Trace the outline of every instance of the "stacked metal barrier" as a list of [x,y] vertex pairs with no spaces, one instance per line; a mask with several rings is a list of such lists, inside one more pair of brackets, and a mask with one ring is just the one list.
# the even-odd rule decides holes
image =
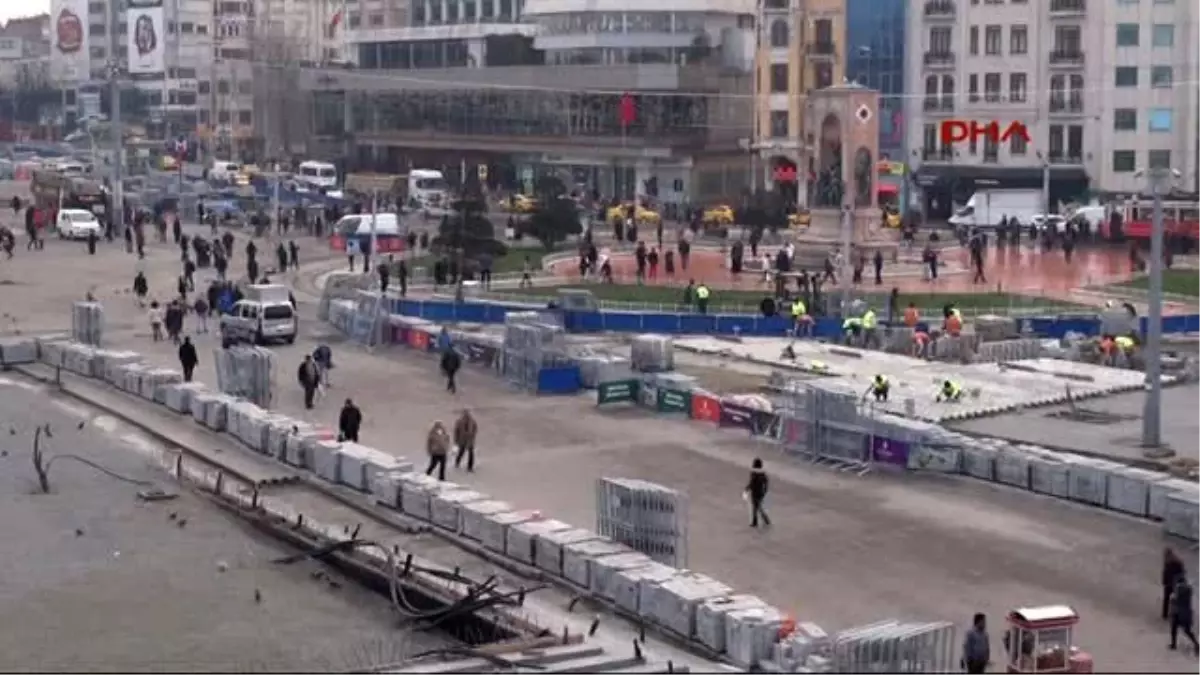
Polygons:
[[507,381],[523,389],[537,391],[540,371],[545,368],[571,364],[571,360],[567,354],[565,330],[553,314],[538,312],[509,312],[506,318],[503,343],[503,372]]
[[104,326],[104,314],[102,304],[95,302],[81,302],[73,303],[72,310],[72,326],[71,335],[73,340],[85,344],[95,346],[101,346]]
[[776,378],[775,382],[781,393],[774,402],[780,419],[779,433],[786,452],[807,457],[815,463],[829,464],[841,470],[865,472],[871,459],[869,453],[875,428],[860,412],[859,394],[838,383],[822,380],[793,380]]
[[674,344],[672,337],[661,335],[647,334],[634,337],[631,346],[631,363],[634,370],[645,372],[659,372],[673,370],[674,366],[673,350]]
[[687,514],[688,502],[685,494],[658,484],[637,479],[611,478],[599,478],[596,487],[598,533],[648,556],[655,561],[677,567],[686,567],[688,541]]
[[214,349],[214,363],[216,368],[218,388],[222,393],[244,399],[265,408],[269,407],[272,402],[274,374],[274,355],[270,350],[262,347],[238,345],[227,349]]
[[893,620],[869,625],[841,632],[832,641],[828,672],[849,673],[940,673],[959,672],[958,664],[959,658],[954,625],[948,622],[920,623],[904,623]]

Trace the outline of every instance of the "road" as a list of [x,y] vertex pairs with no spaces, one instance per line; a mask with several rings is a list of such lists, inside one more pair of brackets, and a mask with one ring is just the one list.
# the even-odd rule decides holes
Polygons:
[[415,636],[394,630],[394,616],[383,598],[348,581],[337,588],[311,577],[317,563],[280,566],[270,561],[292,553],[198,496],[184,490],[173,502],[143,503],[135,495],[143,487],[125,483],[68,460],[53,463],[49,472],[52,493],[38,495],[30,456],[34,426],[49,423],[53,436],[43,447],[48,456],[71,452],[124,476],[173,491],[175,485],[142,454],[151,442],[130,429],[15,377],[0,377],[0,528],[5,534],[0,591],[0,672],[221,672],[350,671],[402,660],[403,653],[444,645],[446,638],[427,633]]
[[[997,651],[1002,616],[1011,607],[1058,603],[1072,604],[1084,618],[1076,639],[1104,671],[1170,672],[1195,667],[1194,659],[1165,650],[1165,626],[1158,621],[1158,566],[1164,541],[1159,527],[1080,506],[963,479],[875,475],[858,479],[786,462],[768,446],[756,446],[742,436],[632,410],[598,410],[589,398],[536,398],[512,391],[490,375],[472,370],[465,374],[458,397],[445,392],[432,359],[400,350],[369,354],[342,341],[314,319],[315,303],[301,293],[302,336],[294,346],[277,348],[278,410],[332,425],[343,398],[352,397],[365,408],[364,442],[421,462],[425,432],[434,419],[450,421],[463,406],[472,408],[481,424],[480,465],[474,475],[455,472],[452,479],[585,527],[594,521],[593,481],[600,475],[637,476],[686,490],[690,497],[690,566],[832,629],[893,617],[917,620],[952,620],[964,626],[975,610],[991,616]],[[145,317],[121,288],[127,287],[135,262],[116,246],[89,257],[82,246],[49,241],[45,250],[0,263],[0,276],[21,280],[20,292],[5,292],[5,310],[23,326],[66,326],[70,302],[95,285],[107,309],[109,344],[143,352],[152,361],[175,366],[172,346],[151,343]],[[334,346],[334,390],[313,412],[304,413],[293,377],[300,359],[320,342]],[[774,483],[768,505],[776,523],[773,531],[750,530],[740,494],[752,456],[763,455]],[[145,262],[152,293],[164,298],[179,265],[174,247],[155,245]],[[215,382],[210,355],[214,336],[200,334],[200,380]]]

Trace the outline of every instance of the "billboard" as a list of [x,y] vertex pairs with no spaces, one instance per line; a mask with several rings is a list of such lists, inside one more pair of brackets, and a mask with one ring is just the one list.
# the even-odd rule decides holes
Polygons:
[[128,72],[132,77],[145,79],[161,76],[165,73],[165,44],[167,36],[165,28],[165,14],[162,0],[132,2],[126,11],[127,34]]
[[0,60],[10,60],[22,58],[24,50],[23,45],[23,40],[18,37],[0,37]]
[[60,82],[77,82],[86,81],[89,77],[89,71],[88,6],[87,0],[53,0],[51,8],[51,69],[53,78]]

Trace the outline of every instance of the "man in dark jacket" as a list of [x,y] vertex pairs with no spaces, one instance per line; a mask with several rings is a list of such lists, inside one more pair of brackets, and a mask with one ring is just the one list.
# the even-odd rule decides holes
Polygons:
[[454,426],[454,441],[458,448],[455,460],[455,469],[459,468],[465,455],[467,461],[467,472],[473,472],[475,460],[475,441],[477,436],[478,424],[468,410],[464,409]]
[[748,483],[745,489],[746,495],[751,506],[751,527],[758,528],[760,516],[765,527],[769,527],[771,522],[763,506],[769,487],[769,482],[761,459],[755,458],[752,463],[752,467]]
[[461,358],[457,352],[452,348],[448,348],[443,353],[441,359],[441,368],[447,379],[447,391],[451,393],[457,393],[457,389],[455,377],[461,365]]
[[1177,648],[1177,634],[1181,631],[1191,640],[1194,652],[1200,654],[1200,642],[1198,642],[1193,630],[1193,590],[1185,574],[1180,574],[1176,581],[1171,598],[1170,634],[1171,640],[1169,648],[1173,650]]
[[184,336],[183,341],[178,350],[178,355],[182,370],[185,382],[192,382],[194,370],[198,362],[198,356],[196,348],[189,338]]
[[351,399],[347,398],[341,411],[339,418],[339,432],[343,440],[357,443],[359,440],[359,432],[362,420],[362,414],[360,409],[355,405]]
[[990,648],[989,637],[986,630],[986,616],[982,613],[976,613],[973,617],[972,626],[966,634],[963,643],[962,665],[967,673],[985,673],[990,660]]
[[1183,562],[1171,548],[1167,546],[1164,550],[1163,565],[1161,575],[1162,598],[1161,609],[1161,616],[1164,621],[1170,618],[1170,601],[1178,580],[1186,575],[1186,570]]
[[304,404],[306,409],[313,409],[314,403],[314,398],[319,384],[320,378],[318,366],[313,361],[311,355],[306,355],[298,370],[298,381],[304,392]]

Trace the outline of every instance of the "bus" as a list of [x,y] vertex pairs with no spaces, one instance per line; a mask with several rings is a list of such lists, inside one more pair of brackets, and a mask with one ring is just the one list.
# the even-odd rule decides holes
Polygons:
[[61,208],[81,209],[90,211],[102,219],[106,214],[108,209],[108,192],[99,182],[83,176],[68,175],[52,169],[41,169],[34,171],[31,186],[34,203],[39,210],[50,212],[56,212]]
[[[1115,228],[1111,216],[1103,221],[1100,228],[1101,235],[1104,239],[1114,241],[1128,240],[1141,241],[1149,241],[1152,232],[1154,213],[1154,204],[1152,200],[1136,199],[1113,205],[1113,210],[1121,215],[1120,226]],[[1162,200],[1164,234],[1186,248],[1194,250],[1200,237],[1200,208],[1195,200]]]

